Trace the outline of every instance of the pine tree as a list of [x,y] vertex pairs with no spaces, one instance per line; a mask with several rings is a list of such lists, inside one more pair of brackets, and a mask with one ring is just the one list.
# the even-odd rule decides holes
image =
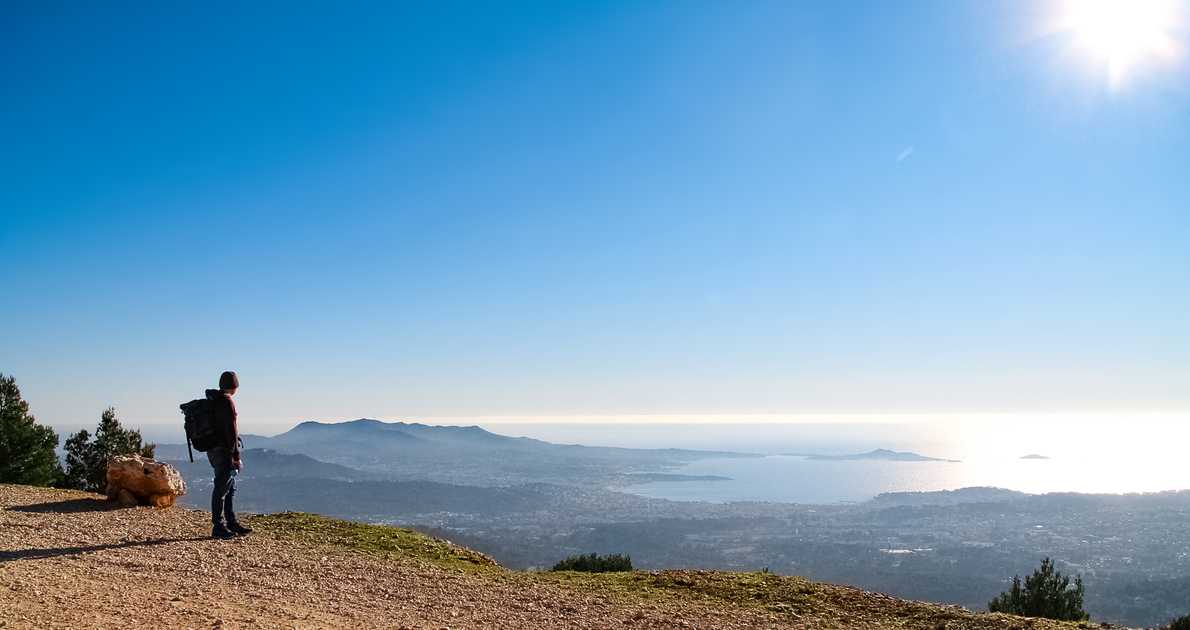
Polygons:
[[632,568],[630,556],[622,556],[618,554],[611,554],[601,557],[594,553],[586,555],[572,556],[560,561],[553,566],[551,571],[573,571],[594,573],[613,572],[631,572]]
[[65,444],[67,466],[65,475],[67,487],[92,492],[105,492],[107,484],[107,467],[109,459],[117,455],[137,454],[152,459],[155,449],[154,443],[142,447],[142,440],[139,430],[124,430],[115,416],[114,408],[109,408],[103,412],[93,441],[89,441],[92,436],[84,429],[71,436]]
[[14,377],[0,375],[0,483],[46,486],[59,485],[63,478],[63,472],[55,450],[59,443],[59,436],[50,428],[36,424],[34,417],[28,413],[28,404],[22,400]]
[[1057,572],[1051,560],[1047,557],[1042,562],[1041,568],[1025,579],[1023,586],[1019,575],[1014,576],[1010,590],[1002,593],[988,604],[989,611],[1031,617],[1040,617],[1064,621],[1086,621],[1090,616],[1082,609],[1084,589],[1080,574],[1075,580],[1075,588],[1069,589],[1070,579]]

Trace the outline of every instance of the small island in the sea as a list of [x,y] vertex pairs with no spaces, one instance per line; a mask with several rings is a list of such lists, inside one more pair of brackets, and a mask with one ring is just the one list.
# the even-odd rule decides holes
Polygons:
[[1018,459],[1027,460],[1046,460],[1050,459],[1050,457],[1038,454],[1030,454],[1021,457]]
[[867,453],[843,455],[830,455],[795,453],[787,453],[783,455],[804,457],[808,460],[830,461],[870,460],[883,461],[933,461],[956,462],[960,461],[925,456],[910,452],[896,452],[886,449],[877,449]]

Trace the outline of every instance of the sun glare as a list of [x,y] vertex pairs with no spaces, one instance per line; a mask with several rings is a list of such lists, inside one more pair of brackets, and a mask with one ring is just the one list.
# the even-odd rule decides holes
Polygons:
[[1076,45],[1089,51],[1106,65],[1112,84],[1118,84],[1130,68],[1154,58],[1174,59],[1183,55],[1183,48],[1172,34],[1179,22],[1179,8],[1177,0],[1068,0],[1064,15],[1062,28],[1075,33]]

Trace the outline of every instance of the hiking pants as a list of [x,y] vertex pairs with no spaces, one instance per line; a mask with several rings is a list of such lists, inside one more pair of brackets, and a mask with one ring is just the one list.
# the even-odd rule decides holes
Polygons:
[[233,507],[233,498],[235,493],[236,481],[232,475],[233,463],[230,449],[225,447],[214,447],[207,452],[208,459],[214,470],[214,482],[211,507],[212,523],[216,525],[227,523],[235,523],[236,519]]

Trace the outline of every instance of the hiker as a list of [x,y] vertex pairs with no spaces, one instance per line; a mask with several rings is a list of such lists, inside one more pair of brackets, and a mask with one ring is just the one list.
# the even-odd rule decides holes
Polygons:
[[219,389],[206,389],[206,396],[211,402],[214,414],[217,437],[216,442],[206,453],[214,471],[214,483],[212,495],[212,538],[227,539],[245,535],[253,531],[238,522],[233,509],[233,501],[236,485],[236,474],[243,469],[240,453],[240,440],[238,436],[236,408],[231,398],[239,387],[238,378],[234,372],[226,371],[219,378]]

